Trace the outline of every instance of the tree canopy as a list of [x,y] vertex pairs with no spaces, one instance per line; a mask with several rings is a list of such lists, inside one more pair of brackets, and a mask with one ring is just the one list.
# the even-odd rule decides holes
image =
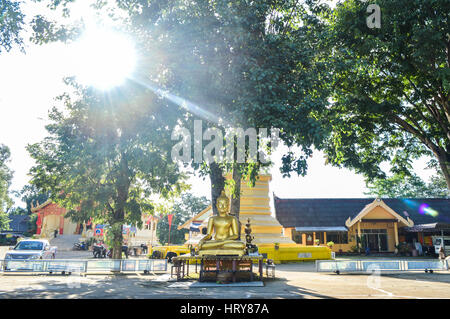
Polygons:
[[392,172],[413,175],[412,161],[423,156],[432,157],[439,166],[450,190],[450,108],[449,104],[450,80],[450,3],[445,0],[400,0],[396,1],[382,0],[376,2],[381,9],[381,28],[370,28],[367,23],[367,3],[356,0],[347,0],[338,3],[335,9],[323,9],[320,13],[321,18],[317,24],[317,36],[323,44],[322,49],[329,54],[329,69],[332,76],[332,104],[325,116],[329,121],[332,132],[327,141],[325,149],[329,162],[335,165],[353,168],[359,173],[363,173],[369,180],[382,179],[386,176],[380,167],[380,163],[387,162],[392,165]]
[[37,163],[31,170],[32,183],[45,192],[49,191],[51,199],[68,210],[68,216],[77,222],[87,221],[91,218],[97,223],[108,224],[111,228],[115,258],[121,259],[122,229],[123,224],[142,226],[142,215],[154,213],[154,206],[151,199],[153,195],[160,194],[166,197],[183,189],[182,176],[177,167],[170,159],[170,119],[174,118],[172,109],[153,94],[130,84],[125,88],[105,95],[101,92],[76,86],[77,98],[70,97],[67,93],[59,97],[66,108],[60,110],[55,107],[50,113],[51,124],[47,126],[49,136],[41,142],[28,146],[28,150]]
[[18,1],[2,0],[0,3],[0,52],[5,51],[7,52],[11,50],[14,45],[21,47],[23,43],[23,41],[20,33],[22,32],[24,21],[24,15],[20,8],[20,4]]
[[[180,115],[181,125],[193,132],[193,119],[204,120],[204,128],[211,127],[221,128],[223,137],[228,127],[280,129],[280,138],[289,145],[300,145],[303,153],[298,155],[291,152],[284,155],[281,169],[287,176],[293,171],[304,176],[307,166],[307,159],[312,153],[312,145],[321,143],[325,134],[318,115],[324,110],[327,103],[328,92],[322,89],[326,74],[323,62],[317,54],[308,26],[309,17],[305,8],[296,1],[279,1],[275,0],[262,2],[247,1],[231,2],[205,0],[201,1],[161,1],[155,2],[122,0],[119,5],[129,13],[131,27],[139,37],[149,48],[146,52],[151,62],[146,75],[147,81],[156,81],[166,91],[193,103],[194,107],[187,107],[185,113]],[[247,162],[243,165],[236,165],[235,159],[229,162],[217,156],[217,160],[210,163],[203,163],[202,168],[211,176],[213,209],[215,210],[215,200],[225,185],[223,176],[226,171],[233,170],[234,184],[238,184],[242,175],[255,179],[262,162],[258,159],[246,158]]]

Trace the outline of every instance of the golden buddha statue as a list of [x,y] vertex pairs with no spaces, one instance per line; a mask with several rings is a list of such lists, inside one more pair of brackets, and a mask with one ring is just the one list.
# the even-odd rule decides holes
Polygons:
[[[245,251],[245,243],[238,240],[239,234],[239,230],[238,221],[236,217],[229,215],[229,199],[225,194],[223,190],[221,194],[217,199],[217,203],[216,206],[220,215],[210,217],[208,221],[207,232],[206,236],[199,241],[198,248],[198,252],[199,256],[210,255],[237,255],[242,256]],[[214,240],[210,239],[213,237],[214,232]]]

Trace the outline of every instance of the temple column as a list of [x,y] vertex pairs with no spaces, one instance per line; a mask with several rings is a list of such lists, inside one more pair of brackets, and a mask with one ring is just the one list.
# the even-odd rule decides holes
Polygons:
[[359,242],[358,247],[361,248],[362,246],[362,244],[361,239],[362,241],[361,234],[361,229],[360,225],[361,221],[359,221],[358,224],[358,229],[357,227],[358,233]]
[[398,221],[394,222],[394,232],[395,244],[396,248],[399,244],[398,231],[398,222],[396,222]]

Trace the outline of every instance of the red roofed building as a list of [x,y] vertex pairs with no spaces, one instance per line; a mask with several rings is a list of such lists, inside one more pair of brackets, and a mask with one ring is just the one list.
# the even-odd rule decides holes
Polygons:
[[80,225],[71,221],[69,218],[65,218],[66,213],[66,209],[55,204],[49,200],[41,204],[36,205],[38,206],[32,206],[31,211],[38,214],[37,223],[37,235],[44,234],[44,233],[48,236],[58,229],[58,234],[62,235],[65,234],[78,234]]

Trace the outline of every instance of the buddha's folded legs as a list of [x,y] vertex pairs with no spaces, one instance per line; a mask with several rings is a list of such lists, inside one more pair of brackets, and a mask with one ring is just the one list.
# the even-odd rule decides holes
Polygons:
[[216,249],[224,248],[227,249],[244,249],[246,244],[240,241],[232,240],[226,240],[224,241],[209,241],[202,244],[201,250]]

